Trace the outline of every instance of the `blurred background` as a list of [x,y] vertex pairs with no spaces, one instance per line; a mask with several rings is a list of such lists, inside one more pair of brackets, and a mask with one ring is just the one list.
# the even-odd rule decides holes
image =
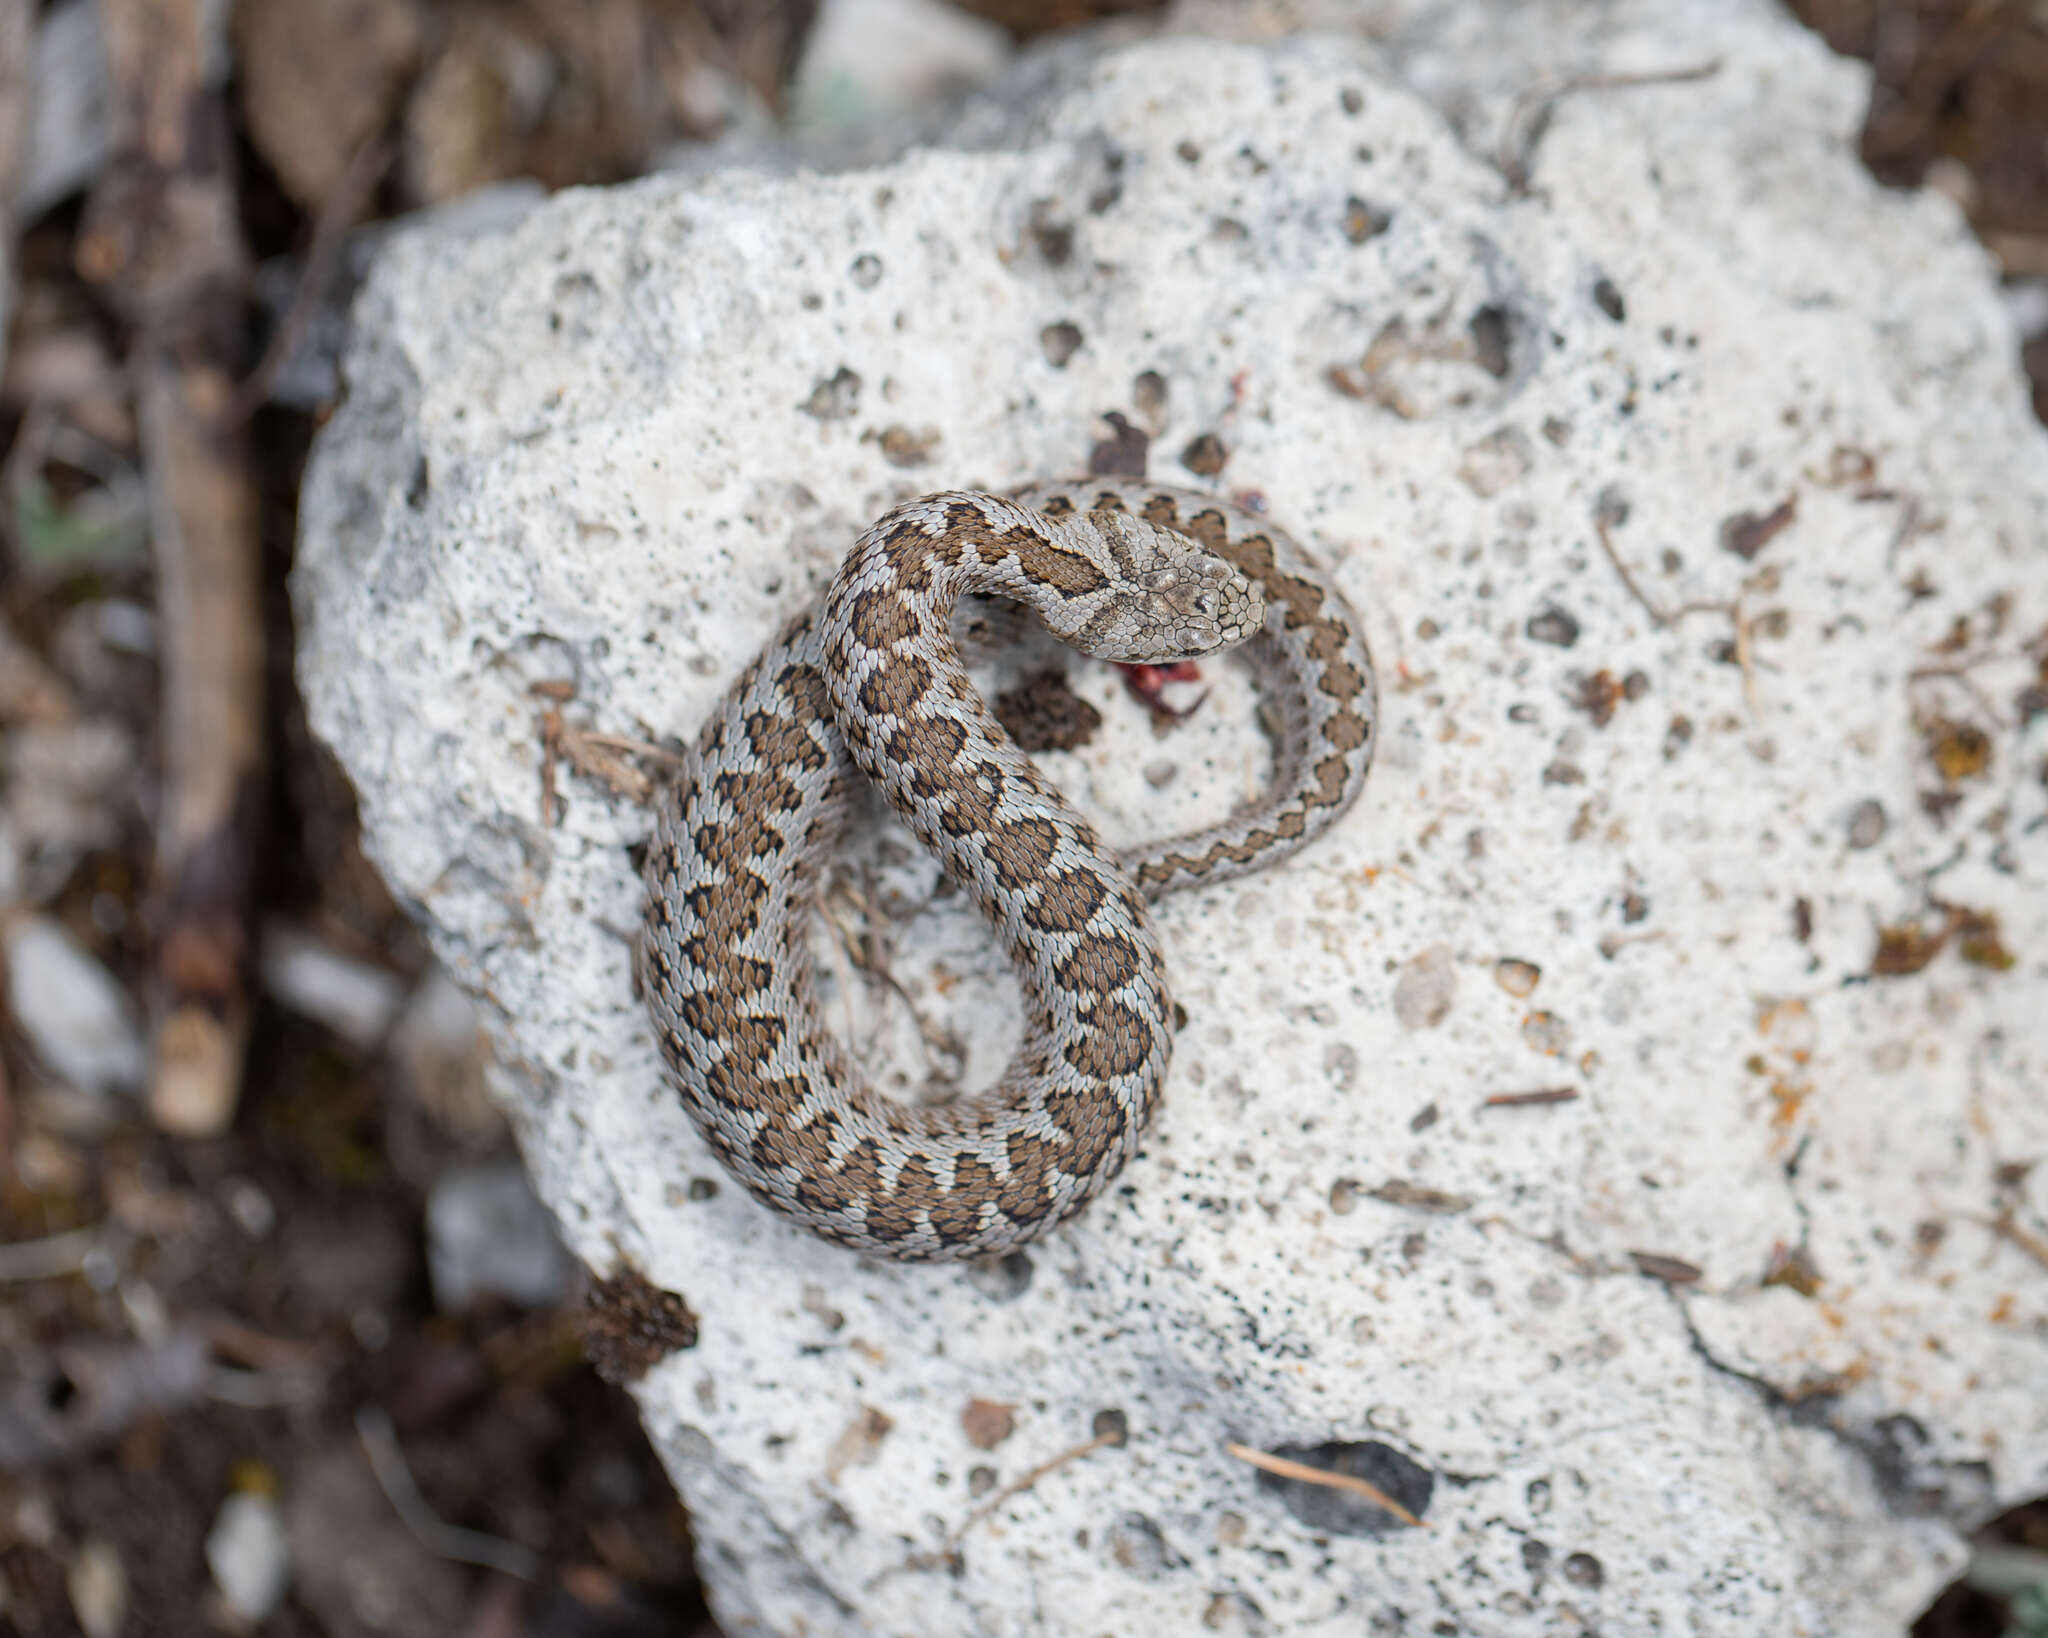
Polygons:
[[[349,298],[392,223],[426,212],[515,215],[544,191],[706,163],[780,142],[833,146],[986,82],[1035,37],[1076,26],[1150,27],[1152,0],[0,0],[0,1631],[41,1634],[715,1635],[692,1570],[689,1528],[619,1387],[691,1329],[682,1304],[654,1290],[595,1291],[558,1245],[484,1088],[484,1055],[466,999],[436,970],[360,849],[350,790],[304,728],[286,588],[303,456],[339,389],[335,366]],[[1861,154],[1885,184],[1935,187],[1959,204],[2003,276],[2039,415],[2048,420],[2048,4],[2041,0],[1794,0],[1798,19],[1876,72]],[[2048,1498],[1990,1526],[1976,1567],[1915,1628],[1929,1638],[2048,1633]],[[537,701],[549,747],[568,731]]]

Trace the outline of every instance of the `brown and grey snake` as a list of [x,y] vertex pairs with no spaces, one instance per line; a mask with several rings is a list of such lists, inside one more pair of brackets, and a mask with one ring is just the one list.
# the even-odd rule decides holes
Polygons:
[[[1044,1232],[1097,1194],[1130,1157],[1158,1100],[1170,1052],[1172,1004],[1146,901],[1179,887],[1212,884],[1276,863],[1328,827],[1359,793],[1373,750],[1377,697],[1357,616],[1304,552],[1260,517],[1206,494],[1115,480],[1036,486],[1011,499],[962,492],[931,495],[896,507],[857,540],[817,607],[791,621],[717,706],[663,804],[644,870],[648,901],[639,957],[641,984],[674,1085],[715,1154],[756,1197],[831,1242],[904,1261],[964,1258],[1006,1251]],[[1203,655],[1243,641],[1275,720],[1276,776],[1262,797],[1227,821],[1190,836],[1113,853],[999,726],[966,675],[948,625],[964,592],[990,592],[1025,603],[1055,635],[1103,659],[1157,662]],[[985,913],[1020,974],[1027,1015],[1023,1042],[994,1089],[937,1106],[911,1107],[870,1087],[820,1017],[808,927],[826,866],[849,818],[857,775],[866,775]]]

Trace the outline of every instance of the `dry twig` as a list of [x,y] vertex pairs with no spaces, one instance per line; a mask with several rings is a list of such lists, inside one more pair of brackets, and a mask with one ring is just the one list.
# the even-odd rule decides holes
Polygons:
[[365,1406],[355,1413],[356,1432],[381,1489],[405,1526],[423,1546],[442,1557],[487,1568],[529,1582],[539,1579],[542,1567],[539,1556],[522,1544],[447,1524],[434,1514],[419,1491],[400,1448],[389,1416],[380,1408]]
[[1277,1456],[1231,1441],[1223,1446],[1227,1453],[1276,1476],[1357,1493],[1411,1527],[1428,1528],[1424,1520],[1366,1480],[1351,1475],[1318,1468]]
[[219,1132],[233,1116],[249,1019],[249,905],[263,795],[263,645],[255,493],[245,448],[222,420],[231,399],[245,304],[246,265],[227,160],[233,152],[225,109],[204,68],[221,50],[222,13],[178,0],[103,0],[100,9],[119,135],[116,154],[91,196],[77,242],[77,266],[135,325],[130,358],[148,486],[163,633],[165,782],[156,865],[150,1109],[161,1126],[187,1135]]

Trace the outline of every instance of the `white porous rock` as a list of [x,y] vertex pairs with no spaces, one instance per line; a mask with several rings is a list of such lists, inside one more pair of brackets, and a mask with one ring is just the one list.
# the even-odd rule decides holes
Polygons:
[[[366,287],[347,382],[306,481],[296,592],[307,708],[358,784],[368,845],[483,1013],[536,1185],[587,1262],[682,1294],[702,1334],[639,1381],[643,1418],[692,1511],[710,1600],[733,1635],[1484,1632],[1897,1635],[1961,1562],[1960,1529],[2048,1485],[2048,1165],[2042,985],[2048,938],[2038,641],[2048,622],[2048,439],[2029,418],[1988,264],[1947,202],[1873,186],[1852,153],[1866,79],[1758,0],[1565,9],[1519,84],[1483,27],[1420,6],[1386,52],[1359,36],[1245,44],[1186,37],[1027,62],[944,139],[879,168],[826,176],[730,172],[558,196],[509,231],[401,239]],[[870,520],[907,494],[1080,470],[1112,410],[1151,439],[1151,477],[1253,496],[1318,549],[1367,622],[1385,693],[1381,759],[1355,812],[1285,869],[1161,903],[1157,915],[1186,1024],[1145,1150],[1087,1214],[994,1268],[888,1266],[803,1237],[724,1179],[665,1083],[629,970],[649,809],[577,734],[677,744]],[[879,819],[856,834],[817,950],[831,1017],[878,1080],[908,1096],[992,1079],[1019,1027],[1011,981],[976,918]],[[1185,828],[1229,810],[1266,765],[1250,686],[1228,661],[1192,720],[1159,732],[1106,668],[1075,662],[1075,685],[1107,718],[1092,744],[1042,761],[1116,841]],[[1347,1492],[1264,1479],[1229,1444],[1363,1475],[1426,1519],[1414,1530]],[[1214,481],[1181,464],[1204,433],[1228,453]],[[1597,82],[1538,109],[1514,90]]]

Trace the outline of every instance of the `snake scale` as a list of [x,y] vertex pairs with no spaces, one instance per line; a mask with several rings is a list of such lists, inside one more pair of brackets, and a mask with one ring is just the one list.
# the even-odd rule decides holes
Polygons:
[[[1356,615],[1303,551],[1259,516],[1208,495],[1130,481],[1038,485],[1010,499],[956,491],[899,504],[857,540],[817,606],[791,620],[716,707],[663,803],[645,866],[647,906],[639,953],[640,982],[674,1086],[721,1163],[760,1200],[833,1243],[909,1262],[974,1257],[1011,1250],[1082,1207],[1129,1159],[1158,1100],[1170,1052],[1172,1004],[1146,902],[1174,889],[1224,881],[1280,860],[1327,828],[1358,795],[1374,748],[1376,685]],[[966,675],[948,628],[955,602],[970,591],[1020,600],[1057,636],[1103,659],[1159,662],[1208,654],[1243,640],[1274,724],[1276,776],[1259,800],[1211,829],[1114,854],[999,726]],[[814,992],[810,918],[863,775],[874,784],[990,920],[1022,979],[1024,1039],[995,1088],[934,1106],[908,1106],[870,1087],[823,1021]]]

